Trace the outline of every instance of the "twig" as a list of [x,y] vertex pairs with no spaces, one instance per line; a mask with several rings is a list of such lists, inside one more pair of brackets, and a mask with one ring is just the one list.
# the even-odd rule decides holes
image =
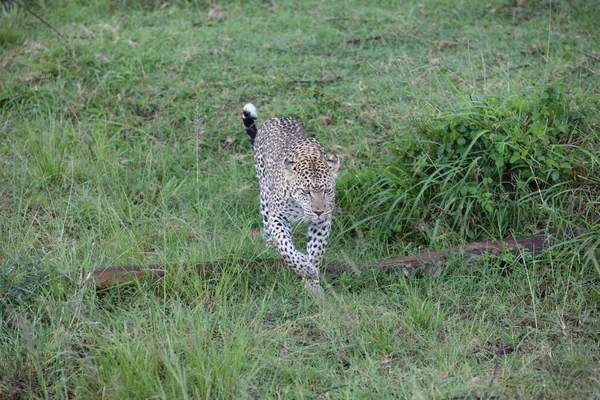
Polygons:
[[387,38],[383,35],[377,35],[375,36],[368,36],[365,38],[356,38],[348,39],[343,41],[344,44],[356,44],[358,43],[371,41],[384,39]]
[[336,390],[345,386],[346,385],[337,385],[323,390],[315,393],[315,396],[321,396],[325,394],[334,390]]
[[32,15],[57,34],[61,39],[66,40],[67,38],[66,36],[59,31],[53,26],[48,22],[40,16],[35,13],[19,0],[16,1],[16,2],[29,13]]
[[324,79],[308,80],[301,80],[295,79],[292,75],[285,71],[284,72],[290,79],[291,80],[287,83],[289,84],[304,85],[324,85],[339,81],[345,79],[341,76],[335,76],[331,78]]
[[600,57],[596,56],[597,55],[587,53],[582,51],[576,50],[574,50],[578,53],[583,54],[583,55],[596,61],[600,61]]
[[496,350],[495,355],[495,364],[491,379],[485,392],[482,398],[484,399],[488,399],[494,382],[496,378],[499,368],[499,363],[500,355],[506,354],[505,348],[502,344],[502,338],[504,335],[505,330],[505,326],[503,322],[501,335],[500,340],[500,347]]

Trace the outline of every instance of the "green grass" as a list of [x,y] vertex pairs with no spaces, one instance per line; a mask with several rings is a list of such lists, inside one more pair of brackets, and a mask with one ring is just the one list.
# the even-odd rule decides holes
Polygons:
[[[167,398],[427,398],[600,398],[600,236],[597,225],[589,222],[599,209],[600,29],[596,26],[600,7],[592,1],[390,2],[280,2],[124,1],[56,1],[24,2],[67,38],[63,40],[15,2],[3,2],[0,12],[0,398]],[[327,259],[344,259],[358,267],[339,276],[328,276],[325,302],[314,300],[290,271],[232,266],[207,274],[168,274],[161,283],[137,282],[97,291],[86,275],[97,266],[277,257],[264,245],[251,150],[240,121],[240,109],[248,100],[257,105],[262,118],[292,114],[341,159],[337,213]],[[560,243],[538,258],[508,255],[475,263],[456,259],[437,276],[412,278],[360,269],[364,260],[413,253],[424,247],[439,249],[471,240],[526,235],[570,228],[583,224],[589,235]]]

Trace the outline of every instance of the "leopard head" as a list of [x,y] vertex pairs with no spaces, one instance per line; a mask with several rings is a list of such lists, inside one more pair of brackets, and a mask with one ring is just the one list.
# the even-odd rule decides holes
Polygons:
[[335,191],[335,183],[340,165],[338,157],[334,155],[326,155],[321,145],[315,139],[308,139],[298,144],[284,160],[283,164],[286,186],[291,196],[302,208],[306,219],[312,220],[329,218],[334,209]]

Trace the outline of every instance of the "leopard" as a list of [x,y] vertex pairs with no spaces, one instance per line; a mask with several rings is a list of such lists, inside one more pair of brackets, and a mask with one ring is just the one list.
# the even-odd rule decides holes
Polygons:
[[[322,294],[323,290],[320,284],[320,270],[332,229],[332,216],[335,208],[336,184],[340,163],[338,156],[332,153],[328,154],[318,140],[309,136],[300,122],[290,116],[278,116],[265,121],[257,128],[258,111],[251,102],[243,107],[242,120],[253,150],[254,166],[259,185],[260,209],[264,230],[264,236],[268,244],[275,247],[287,266],[302,279],[309,292]],[[294,244],[292,234],[293,224],[305,221],[308,225],[306,253],[299,251]]]

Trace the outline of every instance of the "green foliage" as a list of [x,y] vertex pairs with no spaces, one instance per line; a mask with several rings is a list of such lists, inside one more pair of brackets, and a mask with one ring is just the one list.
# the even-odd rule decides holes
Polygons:
[[0,315],[7,306],[22,306],[30,303],[40,295],[40,288],[48,285],[50,281],[50,277],[40,263],[32,260],[28,261],[22,259],[17,265],[9,266],[8,265],[0,266]]
[[434,335],[438,331],[439,325],[443,320],[443,316],[440,311],[439,306],[426,299],[415,297],[413,297],[408,300],[408,310],[407,314],[409,323],[413,326],[413,328],[422,333]]
[[594,111],[573,111],[568,96],[557,87],[549,86],[541,92],[522,96],[494,97],[482,102],[468,102],[451,112],[443,112],[433,117],[425,117],[416,121],[417,136],[408,138],[402,136],[390,145],[391,153],[376,161],[377,169],[362,171],[342,183],[341,204],[349,210],[360,210],[355,197],[369,204],[369,212],[381,216],[368,222],[372,230],[381,237],[390,237],[400,234],[406,239],[429,245],[449,234],[471,239],[506,236],[510,232],[525,232],[531,225],[544,218],[545,210],[531,207],[538,194],[544,202],[562,201],[567,205],[573,197],[572,189],[577,187],[575,179],[595,179],[595,166],[599,161],[597,153],[585,149],[598,147],[599,139],[593,128]]
[[2,27],[0,30],[0,47],[9,47],[14,45],[18,43],[22,38],[18,30]]
[[[499,0],[480,2],[428,0],[421,2],[360,1],[100,0],[34,0],[0,3],[0,398],[91,399],[120,398],[186,399],[223,398],[349,399],[446,398],[600,398],[597,377],[600,237],[597,224],[588,222],[599,208],[598,111],[598,2],[581,0],[530,2]],[[250,100],[264,117],[294,115],[340,159],[339,198],[327,259],[343,259],[353,267],[338,276],[328,275],[325,302],[313,300],[287,269],[232,265],[202,274],[168,272],[161,282],[145,281],[96,290],[89,271],[104,265],[183,263],[278,257],[264,244],[251,151],[239,119],[241,106]],[[365,268],[367,260],[413,253],[423,245],[442,248],[473,239],[556,230],[587,229],[587,236],[573,238],[538,257],[507,256],[468,262],[457,256],[439,275],[416,278]],[[63,39],[19,4],[23,3],[64,35]]]
[[544,182],[553,183],[573,179],[572,150],[573,138],[585,136],[587,132],[581,132],[579,123],[582,118],[570,110],[570,102],[564,93],[557,87],[549,86],[540,93],[535,93],[524,96],[511,96],[502,101],[493,98],[479,104],[469,104],[451,113],[441,115],[432,121],[423,121],[419,127],[423,136],[429,138],[439,145],[436,151],[434,162],[446,164],[460,162],[463,167],[476,162],[476,171],[468,181],[482,180],[484,187],[494,183],[512,183],[534,177],[539,178]]

